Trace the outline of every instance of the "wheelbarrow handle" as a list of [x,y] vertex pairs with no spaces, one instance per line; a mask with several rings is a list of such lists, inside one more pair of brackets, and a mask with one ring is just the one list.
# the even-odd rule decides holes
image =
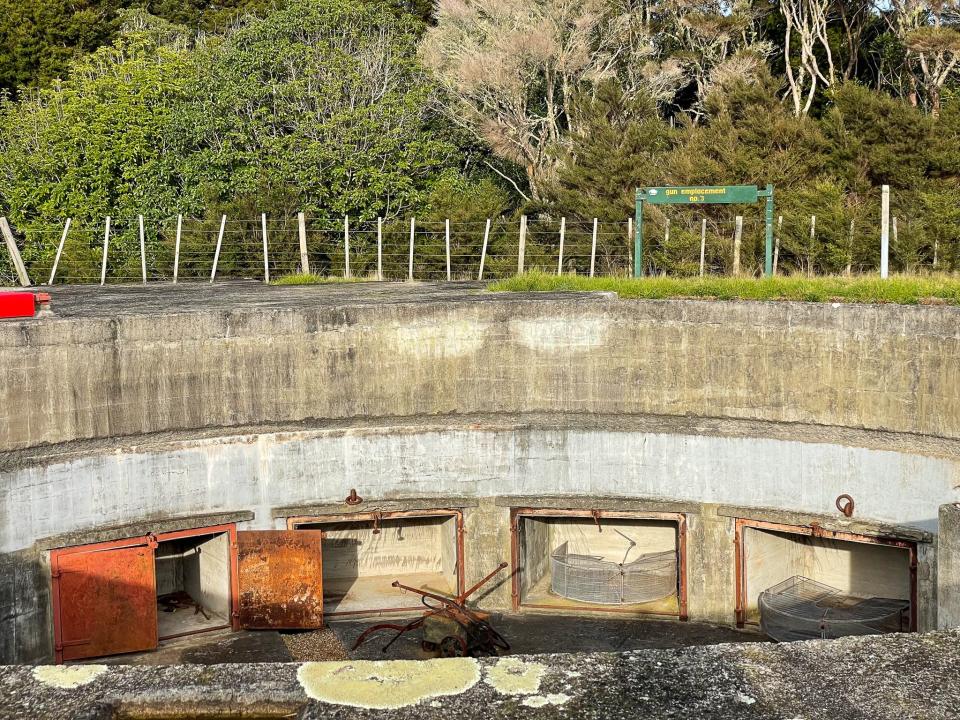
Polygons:
[[490,580],[502,570],[508,567],[508,563],[502,561],[500,565],[485,577],[469,589],[457,597],[458,602],[462,605],[468,597],[469,597]]

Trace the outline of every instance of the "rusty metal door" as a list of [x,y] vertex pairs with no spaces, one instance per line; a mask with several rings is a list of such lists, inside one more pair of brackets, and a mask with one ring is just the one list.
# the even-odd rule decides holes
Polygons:
[[237,531],[240,598],[240,626],[251,629],[302,629],[323,627],[322,548],[322,530],[295,530],[291,531]]
[[157,647],[157,610],[154,550],[152,543],[146,537],[142,543],[120,547],[107,543],[51,553],[53,584],[55,644],[57,662],[148,650]]

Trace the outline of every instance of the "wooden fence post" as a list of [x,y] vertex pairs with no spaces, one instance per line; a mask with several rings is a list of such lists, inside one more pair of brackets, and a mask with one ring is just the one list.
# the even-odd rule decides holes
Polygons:
[[452,277],[451,272],[451,257],[450,244],[451,240],[450,233],[450,219],[445,219],[445,245],[446,267],[446,276],[448,281],[451,281]]
[[527,228],[527,216],[522,214],[520,222],[520,228],[518,252],[518,275],[524,274],[526,234]]
[[141,259],[142,281],[145,285],[147,281],[146,267],[145,250],[145,238],[144,219],[142,215],[138,215],[140,251]]
[[564,250],[565,231],[566,221],[565,217],[562,216],[559,233],[559,246],[557,275],[562,275],[562,269]]
[[591,246],[590,269],[589,277],[594,277],[596,252],[598,232],[598,218],[593,219],[592,241]]
[[807,257],[807,273],[808,277],[813,275],[813,256],[816,228],[816,215],[811,215],[809,239]]
[[305,216],[304,212],[298,212],[298,224],[299,244],[301,264],[301,272],[304,274],[310,274],[309,256],[308,255]]
[[222,243],[223,238],[225,231],[225,227],[227,219],[227,215],[223,215],[217,241],[214,260],[211,274],[210,283],[212,284],[215,280]]
[[852,260],[855,226],[855,219],[851,219],[850,223],[848,239],[848,261],[845,270],[845,274],[848,278],[852,272]]
[[350,261],[350,243],[349,220],[349,216],[344,216],[344,232],[345,254],[345,278],[351,278]]
[[18,277],[21,286],[26,287],[30,286],[31,282],[21,257],[14,237],[8,221],[6,217],[0,217],[0,229],[4,237],[6,245]]
[[377,281],[383,281],[382,253],[383,229],[383,218],[378,216],[377,223]]
[[778,216],[777,231],[775,239],[774,252],[772,270],[772,275],[776,277],[777,273],[780,243],[780,239],[783,221],[783,215]]
[[412,281],[414,278],[414,249],[415,227],[415,217],[411,217],[410,228],[409,256],[408,271],[408,280]]
[[68,235],[72,220],[72,218],[67,218],[61,238],[59,243],[54,262],[49,278],[48,285],[53,285],[56,273],[64,246]]
[[262,231],[263,258],[264,268],[264,282],[269,284],[270,280],[268,249],[268,239],[267,218],[266,213],[262,213],[261,217]]
[[699,259],[699,276],[703,278],[705,271],[705,248],[707,224],[707,220],[703,217],[701,224],[700,254]]
[[103,286],[105,283],[110,233],[111,217],[107,215],[105,222],[105,229],[102,261],[100,286]]
[[881,245],[880,274],[881,278],[888,278],[889,274],[889,257],[890,203],[890,190],[889,185],[883,185],[881,193]]
[[742,229],[743,217],[738,215],[735,219],[734,251],[733,254],[733,276],[740,276],[740,259],[741,251]]
[[173,284],[176,284],[178,280],[179,258],[182,233],[182,225],[183,215],[178,213],[177,221],[177,225],[175,243],[175,255],[173,273]]
[[485,261],[491,225],[491,219],[488,218],[486,222],[486,226],[485,230],[481,256],[478,280],[482,280]]

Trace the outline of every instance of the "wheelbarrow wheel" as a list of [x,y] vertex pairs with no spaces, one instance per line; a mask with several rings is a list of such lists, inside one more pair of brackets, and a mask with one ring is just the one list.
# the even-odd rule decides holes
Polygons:
[[440,656],[449,658],[454,657],[462,657],[467,655],[465,644],[461,639],[454,636],[446,636],[441,642],[439,646],[440,652]]

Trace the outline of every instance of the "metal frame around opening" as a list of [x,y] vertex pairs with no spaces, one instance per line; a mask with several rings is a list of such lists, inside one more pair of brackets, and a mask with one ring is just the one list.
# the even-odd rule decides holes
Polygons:
[[[687,581],[687,519],[684,513],[557,509],[523,507],[510,509],[512,604],[513,611],[518,612],[524,608],[562,612],[573,610],[606,613],[621,613],[676,617],[682,621],[688,620]],[[586,604],[561,607],[549,605],[522,602],[520,587],[521,568],[519,538],[519,523],[524,517],[555,518],[574,517],[599,520],[606,518],[618,519],[664,521],[677,523],[678,613],[660,613],[624,608]]]
[[62,638],[59,558],[75,554],[104,551],[145,545],[154,548],[161,542],[185,538],[226,533],[229,538],[229,573],[231,616],[229,624],[165,636],[156,635],[156,643],[166,640],[223,629],[239,630],[239,584],[236,527],[235,523],[160,533],[154,533],[116,540],[51,549],[50,554],[50,564],[52,584],[51,590],[53,619],[55,658],[57,663],[62,662]]
[[[439,510],[423,510],[346,513],[326,515],[300,516],[287,517],[286,524],[288,530],[296,530],[305,525],[317,525],[358,522],[369,522],[409,518],[422,518],[439,517],[454,518],[456,526],[457,592],[461,595],[465,589],[464,546],[464,530],[463,511],[455,509],[441,509]],[[376,615],[379,614],[416,612],[416,608],[407,607],[399,608],[394,607],[363,610],[328,612],[323,613],[326,617]]]
[[842,531],[827,530],[815,523],[810,525],[794,525],[737,518],[735,522],[735,568],[736,602],[735,615],[737,628],[744,628],[746,624],[756,625],[746,621],[746,608],[748,593],[746,571],[746,550],[744,542],[744,529],[751,528],[810,537],[886,546],[909,551],[910,595],[910,631],[916,631],[918,626],[917,557],[917,543],[892,537],[867,535]]

